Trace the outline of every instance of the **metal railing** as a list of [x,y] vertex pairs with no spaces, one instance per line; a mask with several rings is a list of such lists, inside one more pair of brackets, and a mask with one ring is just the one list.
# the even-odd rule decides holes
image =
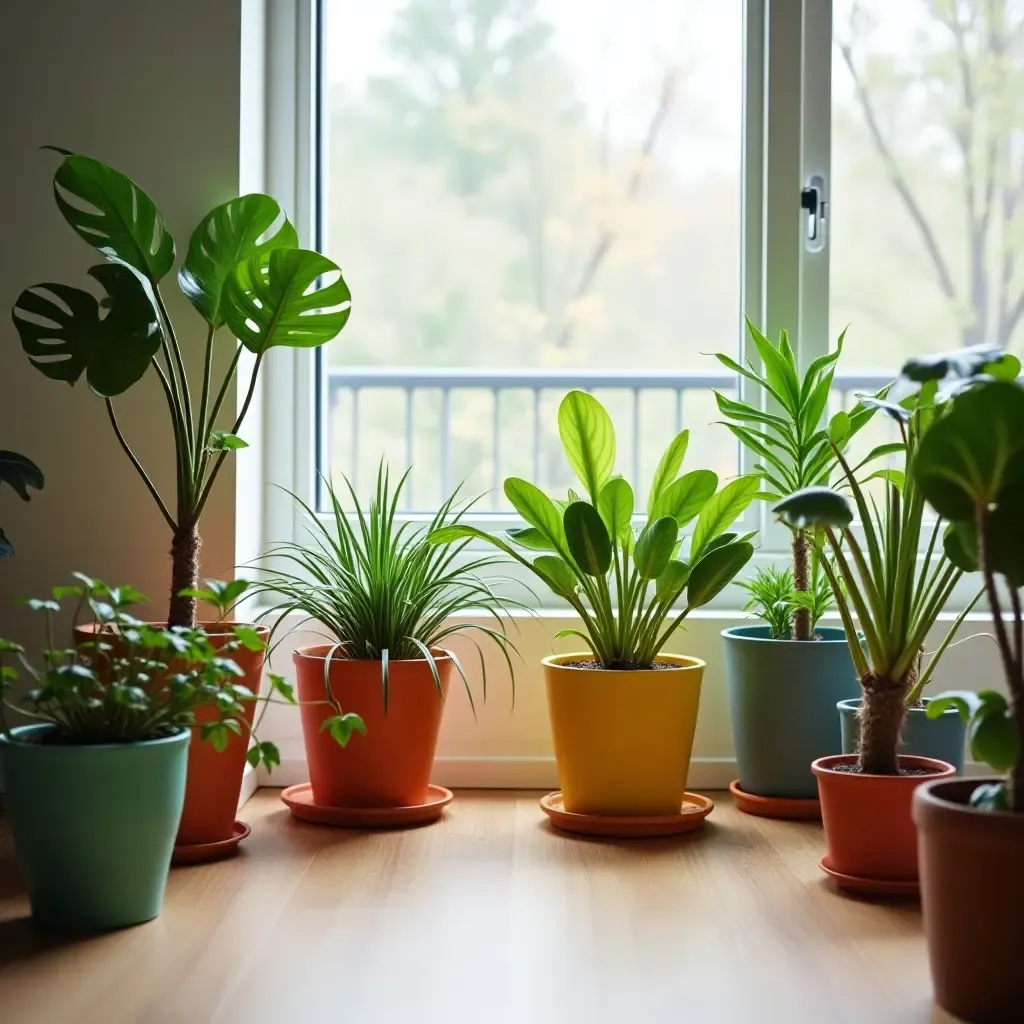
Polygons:
[[[342,391],[351,392],[348,465],[352,476],[358,477],[363,431],[360,396],[369,391],[400,390],[406,462],[413,464],[414,443],[417,436],[415,395],[419,392],[440,393],[440,417],[437,432],[442,493],[449,494],[452,484],[452,393],[469,390],[491,392],[493,415],[491,448],[492,488],[498,493],[503,478],[500,423],[503,395],[509,392],[527,392],[530,396],[533,479],[540,479],[542,448],[541,400],[545,393],[564,393],[571,389],[625,392],[631,396],[632,431],[630,457],[633,481],[639,478],[642,444],[641,415],[642,395],[652,392],[668,392],[674,395],[674,432],[684,428],[685,393],[705,389],[736,390],[738,376],[724,371],[639,371],[562,369],[512,370],[485,368],[398,368],[329,366],[322,377],[322,415],[329,415]],[[894,378],[896,373],[881,370],[835,374],[833,393],[842,409],[849,409],[857,392],[874,392]],[[320,461],[325,466],[327,429],[322,429]]]

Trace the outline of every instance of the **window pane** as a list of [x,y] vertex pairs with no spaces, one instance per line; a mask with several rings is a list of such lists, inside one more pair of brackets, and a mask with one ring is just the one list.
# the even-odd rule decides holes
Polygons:
[[[558,400],[577,374],[594,370],[624,371],[607,391],[594,387],[617,421],[621,471],[643,487],[677,424],[676,380],[641,390],[635,411],[630,372],[717,372],[721,367],[705,353],[735,347],[738,335],[742,54],[742,4],[695,0],[377,0],[324,4],[322,246],[343,268],[353,293],[352,321],[326,352],[321,458],[333,474],[356,472],[363,492],[382,452],[398,467],[415,460],[411,507],[427,508],[462,478],[475,493],[518,471],[554,488],[567,486],[554,428]],[[736,448],[703,395],[683,393],[683,422],[693,430],[691,463],[735,473]],[[409,397],[399,374],[415,366],[440,374]],[[358,394],[345,385],[344,367],[364,369]],[[520,379],[525,371],[561,374],[552,385]],[[500,379],[510,370],[520,371],[514,389]],[[485,499],[484,508],[503,508],[501,496]],[[443,370],[458,368],[461,380],[445,379]]]
[[843,359],[844,368],[898,368],[908,355],[990,341],[1021,349],[1024,291],[1024,5],[1018,0],[899,0],[835,0],[833,66],[833,170],[831,224],[831,336],[852,325]]

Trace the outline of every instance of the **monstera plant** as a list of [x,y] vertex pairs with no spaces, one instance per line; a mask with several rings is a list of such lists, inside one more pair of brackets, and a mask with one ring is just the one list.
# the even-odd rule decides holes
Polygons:
[[[7,450],[0,450],[0,484],[5,483],[15,490],[24,501],[30,500],[29,487],[40,489],[44,486],[43,474],[35,463],[23,455]],[[9,558],[14,552],[14,547],[0,528],[0,559]]]
[[[196,619],[196,598],[184,592],[197,590],[199,567],[199,521],[228,454],[247,445],[238,433],[254,396],[259,372],[271,347],[315,347],[332,340],[347,323],[351,296],[336,264],[316,252],[299,248],[296,230],[270,195],[248,194],[211,209],[194,230],[176,283],[207,326],[201,376],[190,374],[184,357],[181,328],[171,322],[161,285],[175,267],[175,243],[152,199],[126,175],[88,156],[57,149],[64,157],[53,178],[56,205],[71,228],[106,260],[88,270],[103,296],[59,282],[37,284],[20,293],[12,316],[29,360],[44,375],[73,385],[83,378],[104,404],[114,435],[158,507],[172,534],[169,626],[191,626]],[[156,378],[168,411],[175,452],[174,499],[165,498],[121,431],[113,402],[149,374]],[[225,406],[236,407],[233,386],[244,351],[248,353],[248,381],[238,413],[220,421]],[[230,345],[233,354],[222,379],[214,379],[216,345]]]

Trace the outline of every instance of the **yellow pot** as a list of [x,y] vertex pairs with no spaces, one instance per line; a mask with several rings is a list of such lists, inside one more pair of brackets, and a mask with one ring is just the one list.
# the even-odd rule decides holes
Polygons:
[[705,662],[695,658],[663,654],[656,660],[676,668],[626,671],[567,667],[565,663],[592,660],[590,653],[551,656],[543,660],[556,763],[565,809],[569,812],[619,816],[642,816],[678,813],[685,791]]

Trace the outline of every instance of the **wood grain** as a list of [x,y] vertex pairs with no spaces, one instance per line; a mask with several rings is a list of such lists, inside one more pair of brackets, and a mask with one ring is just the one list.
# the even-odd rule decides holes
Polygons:
[[938,1024],[952,1019],[933,1008],[919,910],[914,904],[869,902],[840,896],[828,888],[817,866],[823,848],[820,825],[751,818],[736,811],[722,793],[703,831],[674,839],[624,841],[571,838],[552,831],[537,806],[538,792],[461,791],[438,825],[392,833],[335,830],[296,823],[280,803],[277,790],[263,789],[243,809],[253,834],[234,860],[172,870],[164,914],[154,922],[118,933],[76,941],[38,934],[32,925],[13,859],[13,844],[0,823],[0,1020],[14,1024],[133,1024],[308,1022],[491,1024],[644,1024],[648,1022],[860,1024]]

